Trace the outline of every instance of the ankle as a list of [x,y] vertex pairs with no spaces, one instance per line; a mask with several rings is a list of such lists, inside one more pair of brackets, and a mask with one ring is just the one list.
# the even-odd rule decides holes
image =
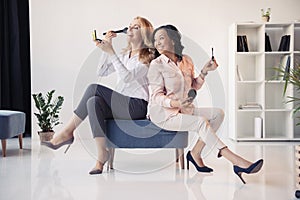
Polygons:
[[224,151],[228,150],[228,147],[226,146],[224,147],[223,147],[220,149],[219,150],[217,157],[219,158],[223,156],[224,155]]
[[54,145],[65,141],[68,140],[73,137],[73,133],[69,134],[67,134],[64,132],[60,132],[60,133],[55,136],[55,137],[50,140],[51,143],[54,144]]
[[69,131],[65,130],[61,132],[61,135],[66,138],[70,138],[74,136],[73,131]]
[[243,161],[241,165],[245,168],[251,167],[250,166],[254,163],[244,160],[246,161]]
[[97,161],[96,164],[96,168],[99,168],[97,169],[101,168],[102,169],[104,164],[100,161]]
[[191,152],[190,150],[191,155],[194,159],[200,157],[198,152],[192,149]]
[[238,166],[242,168],[247,168],[253,164],[254,163],[252,163],[249,161],[242,159],[240,160],[235,161],[237,162],[233,162],[233,166],[234,165]]
[[98,158],[97,162],[99,162],[103,164],[104,163],[108,161],[109,159],[109,151],[107,151],[106,149],[104,150],[100,153],[98,154]]
[[193,152],[193,151],[192,149],[191,154],[192,157],[199,167],[201,167],[205,166],[202,159],[200,155],[201,154],[197,152]]

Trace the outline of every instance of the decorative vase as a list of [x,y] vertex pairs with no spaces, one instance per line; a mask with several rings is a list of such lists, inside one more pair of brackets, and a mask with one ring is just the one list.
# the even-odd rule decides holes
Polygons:
[[270,16],[262,16],[262,21],[265,22],[269,22],[270,18]]
[[55,131],[45,132],[40,131],[38,132],[40,139],[41,142],[49,141],[53,138],[54,132]]

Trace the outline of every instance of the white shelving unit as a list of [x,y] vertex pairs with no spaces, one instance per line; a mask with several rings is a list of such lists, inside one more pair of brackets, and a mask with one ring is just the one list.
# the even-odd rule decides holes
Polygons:
[[[230,26],[229,41],[229,121],[229,137],[238,141],[300,141],[300,126],[296,127],[293,115],[293,105],[284,103],[283,93],[284,81],[276,79],[276,71],[272,68],[278,67],[283,56],[290,55],[290,66],[292,69],[296,60],[300,61],[300,23],[236,23]],[[249,52],[237,52],[237,36],[246,34]],[[285,35],[290,35],[290,46],[289,51],[278,51],[281,37]],[[262,132],[259,138],[255,132],[255,125],[254,118],[259,117],[262,119]],[[261,105],[261,109],[240,109],[240,105],[244,105],[251,102],[255,102]],[[269,35],[272,51],[270,52],[265,52],[265,32]],[[295,92],[290,84],[287,89],[287,95],[292,96]]]

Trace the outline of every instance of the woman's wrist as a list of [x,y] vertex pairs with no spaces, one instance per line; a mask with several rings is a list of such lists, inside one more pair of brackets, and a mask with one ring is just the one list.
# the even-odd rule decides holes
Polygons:
[[208,72],[207,70],[203,68],[201,71],[201,73],[204,77],[205,76],[209,73]]
[[200,72],[199,76],[203,81],[205,78],[205,76],[201,73]]
[[173,108],[179,107],[178,102],[177,100],[171,100],[170,102],[170,106]]
[[200,78],[204,80],[208,73],[208,72],[203,69],[202,68],[200,75],[198,76],[202,77]]
[[115,49],[112,49],[106,52],[111,56],[112,56],[116,54],[114,50]]

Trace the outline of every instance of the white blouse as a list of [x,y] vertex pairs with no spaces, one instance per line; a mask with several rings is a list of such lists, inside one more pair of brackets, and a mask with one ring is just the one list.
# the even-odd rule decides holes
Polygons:
[[107,53],[103,52],[101,57],[97,71],[97,76],[107,76],[116,71],[118,78],[117,85],[115,90],[123,95],[135,98],[143,99],[147,102],[149,98],[148,85],[147,72],[148,74],[149,65],[141,63],[139,60],[139,55],[135,55],[129,58],[129,53],[125,54],[113,55],[108,55]]

